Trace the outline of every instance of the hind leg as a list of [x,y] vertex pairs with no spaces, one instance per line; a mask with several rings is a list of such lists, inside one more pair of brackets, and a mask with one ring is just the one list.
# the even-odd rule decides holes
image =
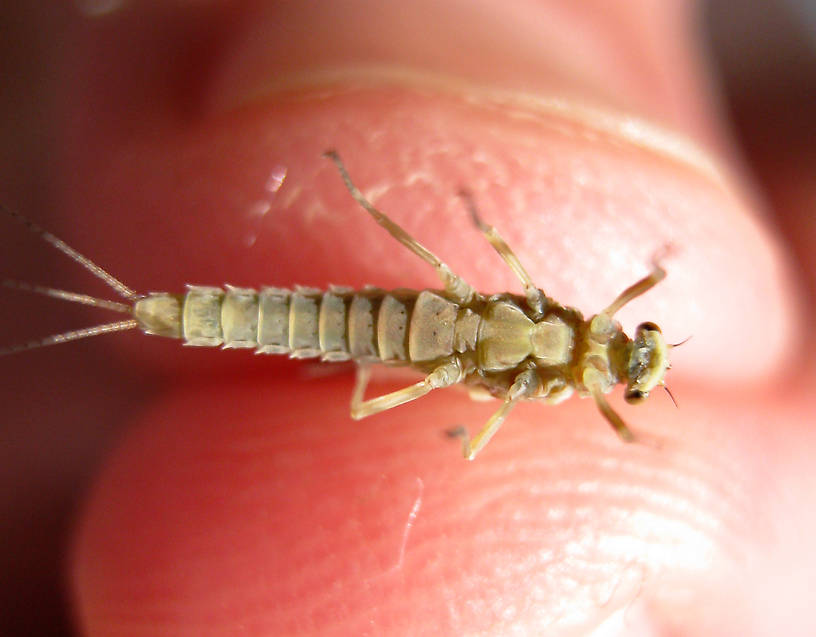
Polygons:
[[370,378],[370,367],[364,364],[358,365],[356,381],[351,400],[351,417],[356,420],[378,413],[417,399],[436,389],[450,386],[460,382],[462,375],[462,368],[456,359],[439,366],[423,380],[402,389],[364,401],[364,394]]
[[336,151],[330,150],[325,152],[323,156],[334,162],[346,187],[352,196],[372,217],[378,224],[385,228],[388,233],[399,242],[424,261],[434,267],[443,284],[445,291],[460,303],[468,303],[477,292],[463,279],[451,271],[449,267],[386,215],[369,202],[352,181],[341,159]]

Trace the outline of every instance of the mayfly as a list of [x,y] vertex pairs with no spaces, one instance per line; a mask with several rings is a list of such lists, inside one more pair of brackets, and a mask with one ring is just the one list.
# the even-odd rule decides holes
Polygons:
[[[475,225],[523,285],[524,296],[507,293],[489,295],[481,294],[364,197],[353,182],[337,152],[328,151],[323,155],[334,163],[350,195],[397,241],[434,268],[443,285],[443,290],[388,290],[330,287],[327,291],[298,287],[291,289],[188,286],[184,294],[161,292],[139,294],[50,233],[13,211],[4,211],[91,272],[127,301],[123,303],[6,279],[6,286],[127,314],[125,320],[50,336],[39,340],[0,349],[0,355],[118,331],[138,329],[147,334],[183,339],[186,345],[254,349],[257,353],[286,354],[293,358],[319,358],[324,361],[355,361],[357,376],[351,399],[351,417],[358,420],[420,398],[433,390],[464,383],[475,393],[488,393],[504,402],[473,439],[462,427],[456,433],[462,438],[464,457],[472,460],[486,446],[518,402],[531,399],[555,405],[573,394],[592,397],[600,411],[624,442],[634,440],[632,432],[603,396],[619,383],[625,383],[625,401],[641,403],[656,386],[663,386],[670,348],[656,324],[641,322],[631,340],[613,317],[626,303],[650,290],[667,275],[656,259],[649,274],[623,291],[608,307],[586,320],[577,309],[560,305],[539,289],[497,230],[483,222],[469,193],[460,192]],[[365,400],[371,363],[409,366],[425,375],[424,379],[400,390]]]

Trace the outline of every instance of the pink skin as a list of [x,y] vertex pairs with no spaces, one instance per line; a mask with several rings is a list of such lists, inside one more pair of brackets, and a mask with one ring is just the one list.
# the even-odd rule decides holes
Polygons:
[[[588,400],[520,407],[475,463],[466,463],[442,431],[461,422],[475,432],[499,403],[477,404],[451,389],[358,423],[348,420],[351,375],[272,357],[189,347],[132,333],[1,360],[10,377],[2,388],[9,454],[3,461],[4,504],[15,505],[11,539],[26,536],[25,513],[91,473],[113,432],[122,433],[76,518],[68,571],[76,620],[86,635],[225,634],[585,634],[600,626],[627,634],[752,635],[813,633],[806,575],[816,567],[808,544],[816,529],[809,463],[816,442],[807,415],[814,410],[801,345],[806,279],[788,267],[790,252],[815,243],[813,233],[780,238],[736,176],[692,46],[684,3],[577,12],[570,2],[502,7],[451,2],[442,7],[350,3],[338,18],[329,5],[303,13],[251,7],[129,8],[114,16],[49,18],[72,52],[60,65],[50,169],[39,168],[51,191],[4,179],[4,198],[140,291],[180,291],[185,284],[439,287],[431,269],[395,243],[352,202],[322,150],[338,148],[358,185],[398,222],[480,290],[519,290],[518,283],[470,223],[454,193],[463,184],[475,192],[485,220],[497,226],[541,287],[553,298],[592,314],[647,270],[650,258],[668,242],[677,248],[665,262],[670,278],[619,314],[629,334],[641,319],[659,323],[670,341],[694,338],[674,353],[668,380],[682,407],[677,411],[660,391],[638,408],[610,398],[632,427],[660,445],[622,445]],[[18,244],[3,255],[3,271],[24,279],[110,296],[74,266],[13,229]],[[90,323],[99,313],[8,295],[1,316],[4,335],[24,323],[29,336]],[[654,121],[686,144],[697,143],[702,161],[621,129],[621,115]],[[568,98],[564,111],[519,101],[517,90],[545,99]],[[400,378],[372,385],[371,395],[406,383]],[[427,26],[422,39],[401,37],[415,23]],[[425,71],[409,78],[394,69],[410,65]],[[24,174],[11,160],[2,174]],[[23,153],[9,134],[3,146]],[[269,184],[286,169],[278,190]]]

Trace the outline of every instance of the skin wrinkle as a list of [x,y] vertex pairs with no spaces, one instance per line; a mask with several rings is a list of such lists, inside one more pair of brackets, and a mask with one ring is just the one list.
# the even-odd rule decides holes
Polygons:
[[[465,82],[453,76],[417,72],[409,68],[358,68],[347,68],[310,73],[299,80],[293,78],[283,79],[276,90],[263,92],[264,101],[279,91],[286,99],[305,99],[301,96],[317,93],[318,99],[352,95],[357,91],[391,85],[414,89],[417,93],[432,96],[444,94],[461,99],[477,108],[496,112],[504,118],[530,121],[547,126],[560,133],[593,142],[603,137],[610,143],[618,143],[623,147],[638,146],[644,150],[674,161],[723,186],[725,190],[734,191],[734,179],[728,167],[689,138],[635,115],[560,97],[489,88]],[[295,86],[298,90],[294,98],[290,98],[288,94]],[[326,89],[325,84],[337,84],[338,88]]]
[[[581,552],[592,550],[598,558],[597,563],[620,563],[620,558],[633,556],[605,552],[599,547],[604,546],[613,538],[650,548],[655,556],[660,556],[679,541],[696,548],[692,555],[701,555],[717,553],[722,556],[728,554],[734,557],[736,549],[724,543],[726,534],[719,529],[716,520],[705,524],[705,517],[695,508],[688,510],[673,506],[667,509],[647,500],[643,502],[616,498],[599,498],[601,505],[595,504],[593,500],[570,497],[569,485],[562,491],[556,490],[554,494],[546,492],[541,494],[544,502],[558,501],[554,496],[560,496],[575,512],[566,519],[561,527],[553,526],[548,531],[557,537],[562,535],[568,546],[581,547]],[[705,572],[710,565],[708,561],[689,561],[686,555],[669,550],[663,559],[649,561],[655,567],[674,568],[679,567],[683,570]],[[576,540],[572,539],[575,532],[574,524],[591,525],[598,519],[604,519],[609,535],[602,540],[592,537]],[[660,529],[659,534],[656,530],[644,538],[644,532],[650,529]]]
[[[326,13],[305,22],[297,10],[261,6],[260,10],[246,16],[242,24],[244,39],[227,56],[226,69],[214,81],[215,102],[228,105],[246,95],[271,93],[278,77],[306,69],[310,75],[338,65],[372,68],[394,68],[421,75],[443,73],[484,85],[538,93],[556,88],[559,94],[589,95],[605,104],[623,104],[632,110],[655,113],[672,121],[677,128],[695,128],[700,135],[714,136],[704,110],[690,98],[700,96],[698,71],[684,46],[693,20],[691,5],[661,3],[659,12],[647,5],[632,6],[626,19],[620,22],[614,11],[593,9],[563,10],[559,3],[514,3],[497,14],[493,6],[480,7],[469,1],[464,7],[459,3],[417,3],[392,15],[405,29],[421,20],[417,30],[422,36],[406,38],[402,28],[393,32],[394,38],[382,38],[383,27],[388,32],[389,5],[371,11],[368,3],[344,3],[341,13],[355,25],[349,29],[336,30],[335,7],[330,5]],[[609,37],[618,28],[623,32]],[[677,49],[669,42],[676,38]],[[286,24],[286,34],[279,32]]]
[[[640,505],[654,498],[663,499],[674,508],[700,511],[711,510],[711,502],[716,502],[717,518],[724,522],[732,535],[746,523],[757,524],[757,516],[752,498],[748,496],[749,488],[735,489],[734,485],[741,481],[725,479],[720,472],[722,463],[697,459],[691,454],[685,454],[683,458],[694,462],[677,466],[669,463],[657,467],[640,465],[636,462],[621,463],[610,471],[603,471],[595,481],[598,487],[593,495],[603,502],[609,502],[609,495],[620,495],[621,490],[631,489],[640,490]],[[604,457],[600,450],[621,457],[619,449],[607,445],[593,446],[592,441],[583,441],[578,451],[561,453],[557,458],[544,454],[537,458],[530,475],[542,471],[559,476],[574,472],[578,481],[562,478],[544,485],[534,484],[530,492],[548,503],[555,494],[564,496],[582,492],[580,476],[599,467],[598,458]],[[510,491],[513,487],[509,486],[502,492],[497,486],[483,494],[493,493],[491,500],[513,500]],[[488,484],[501,485],[501,470],[497,468],[497,474],[483,479]],[[678,500],[673,503],[661,492],[651,492],[657,488],[674,492]],[[485,505],[488,499],[474,505],[477,510]],[[649,484],[648,489],[632,485]],[[734,548],[725,543],[723,549]]]
[[[672,495],[654,492],[652,487],[627,484],[628,475],[624,474],[611,480],[607,477],[603,478],[603,488],[591,494],[583,493],[583,497],[576,497],[576,494],[582,494],[582,482],[578,479],[560,479],[547,486],[534,490],[535,497],[551,504],[558,497],[571,503],[578,503],[584,500],[588,502],[602,502],[601,509],[604,513],[617,509],[624,510],[621,505],[628,502],[630,510],[642,510],[649,509],[666,517],[675,516],[678,520],[685,519],[699,532],[712,536],[711,541],[722,545],[724,550],[728,548],[717,535],[722,535],[721,525],[723,516],[726,520],[734,518],[730,534],[739,527],[737,521],[743,519],[727,508],[723,511],[718,510],[718,517],[705,513],[706,509],[678,489],[678,493]],[[503,488],[497,486],[489,490],[482,488],[482,499],[471,506],[474,511],[481,512],[498,503],[518,501],[517,486],[507,486]],[[720,499],[718,507],[722,508]],[[594,513],[587,516],[593,517]]]

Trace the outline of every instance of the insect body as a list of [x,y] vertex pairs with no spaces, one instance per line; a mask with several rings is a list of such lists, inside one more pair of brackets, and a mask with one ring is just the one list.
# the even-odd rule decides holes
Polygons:
[[[557,304],[536,287],[522,265],[495,229],[482,222],[468,193],[461,193],[476,225],[523,284],[526,295],[501,294],[486,296],[478,292],[367,200],[353,184],[338,154],[331,150],[324,155],[335,163],[345,184],[356,201],[399,242],[435,268],[443,283],[444,290],[395,290],[330,288],[327,292],[309,288],[284,289],[189,286],[185,294],[155,293],[139,295],[52,235],[17,214],[8,213],[101,278],[127,300],[126,304],[97,299],[78,294],[7,281],[5,285],[130,314],[127,320],[68,333],[0,351],[6,353],[135,327],[148,334],[179,338],[189,345],[255,349],[258,353],[287,354],[294,358],[318,357],[325,361],[355,360],[358,372],[351,400],[351,417],[363,418],[419,398],[433,390],[464,383],[504,401],[473,440],[462,430],[464,456],[472,460],[495,434],[515,404],[525,399],[557,404],[574,393],[591,397],[622,439],[631,442],[633,434],[603,396],[619,383],[626,383],[625,398],[630,403],[640,402],[662,381],[668,366],[668,348],[657,325],[642,322],[631,340],[612,317],[624,305],[665,278],[665,272],[656,262],[650,274],[622,292],[610,306],[587,320],[576,310]],[[364,399],[371,364],[408,365],[425,374],[425,379],[403,389],[368,400]]]

